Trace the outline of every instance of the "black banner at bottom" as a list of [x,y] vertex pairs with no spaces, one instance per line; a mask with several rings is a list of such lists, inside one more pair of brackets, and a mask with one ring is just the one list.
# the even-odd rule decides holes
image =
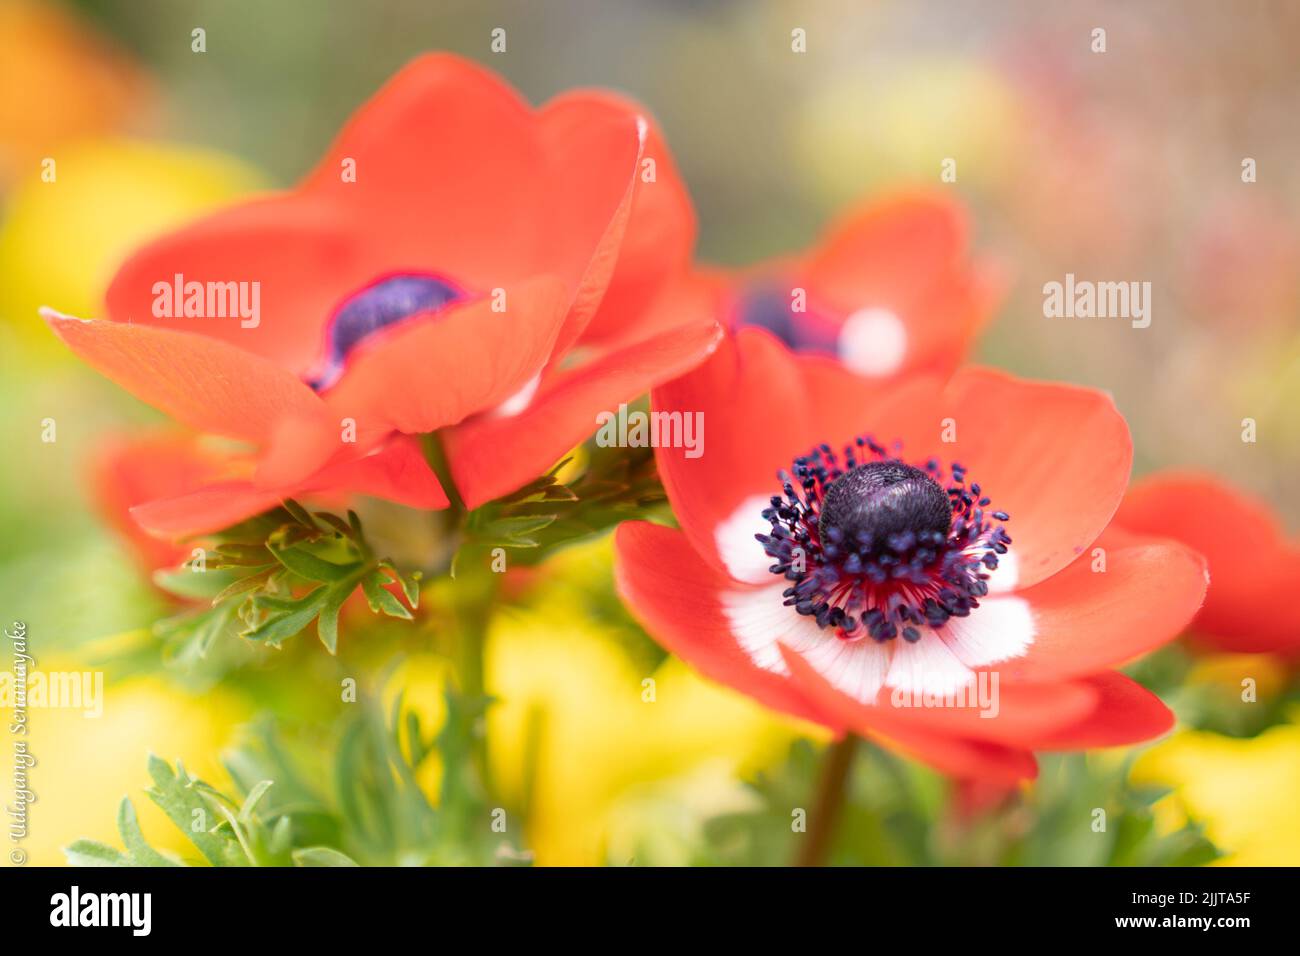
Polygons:
[[717,935],[733,944],[749,937],[768,944],[783,925],[822,938],[844,934],[864,940],[875,932],[905,927],[912,942],[973,941],[989,930],[1071,940],[1133,936],[1174,941],[1195,934],[1227,944],[1262,933],[1269,938],[1296,928],[1295,902],[1300,871],[1288,869],[827,869],[823,870],[483,869],[305,869],[289,870],[161,869],[10,869],[2,874],[6,937],[77,934],[81,941],[151,939],[234,942],[371,940],[391,928],[481,935],[484,943],[501,945],[510,936],[529,942],[553,932],[571,940],[589,930],[609,942],[621,923],[633,936],[690,926],[691,937]]

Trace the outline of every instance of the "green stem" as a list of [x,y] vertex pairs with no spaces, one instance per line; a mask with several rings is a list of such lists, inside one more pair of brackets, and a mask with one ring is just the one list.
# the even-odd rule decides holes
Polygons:
[[848,733],[841,739],[831,744],[826,751],[809,823],[809,830],[797,856],[796,866],[825,866],[846,797],[848,778],[858,740],[855,735]]
[[466,510],[464,502],[453,480],[449,461],[440,436],[436,431],[421,435],[422,449],[426,460],[438,479],[449,499],[451,504],[450,510],[462,515]]
[[[448,567],[455,578],[459,599],[456,603],[455,643],[452,654],[460,692],[466,699],[478,701],[486,698],[484,653],[487,631],[498,589],[497,575],[471,571],[457,577],[454,561],[469,513],[453,479],[449,460],[440,435],[434,431],[421,437],[424,456],[447,495],[450,505],[445,511],[435,513],[439,532],[446,539]],[[494,789],[489,764],[486,735],[481,718],[474,722],[470,744],[476,769],[486,798],[490,799]]]

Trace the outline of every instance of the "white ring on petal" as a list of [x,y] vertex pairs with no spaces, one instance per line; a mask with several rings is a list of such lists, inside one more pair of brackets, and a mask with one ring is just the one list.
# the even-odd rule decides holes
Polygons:
[[773,578],[769,569],[776,560],[766,554],[762,546],[755,538],[755,534],[769,534],[772,529],[771,523],[762,517],[762,511],[769,507],[771,496],[756,495],[746,499],[732,514],[715,528],[715,544],[722,560],[734,579],[748,583],[765,583]]
[[997,555],[998,563],[997,568],[990,572],[988,581],[989,593],[994,594],[1001,594],[1013,592],[1016,588],[1019,580],[1019,560],[1013,549],[1004,554]]
[[974,682],[975,674],[933,631],[927,629],[922,632],[921,639],[914,643],[899,636],[888,642],[895,645],[891,663],[885,681],[889,687],[911,694],[946,696]]
[[[1036,627],[1029,602],[1019,597],[982,598],[979,607],[973,610],[969,616],[952,618],[938,631],[937,635],[960,661],[968,667],[976,668],[1024,656],[1034,641]],[[926,637],[937,633],[930,630]]]
[[902,367],[908,346],[908,337],[905,325],[893,312],[882,308],[870,307],[857,310],[845,320],[838,337],[838,353],[842,362],[857,374],[870,377],[880,377],[893,374]]
[[737,641],[757,666],[785,675],[789,672],[780,650],[781,644],[798,653],[836,689],[863,703],[872,703],[884,680],[889,663],[889,649],[869,638],[851,641],[840,638],[834,630],[820,628],[812,617],[803,615],[783,603],[787,583],[781,582],[766,587],[728,593],[722,596],[723,609]]

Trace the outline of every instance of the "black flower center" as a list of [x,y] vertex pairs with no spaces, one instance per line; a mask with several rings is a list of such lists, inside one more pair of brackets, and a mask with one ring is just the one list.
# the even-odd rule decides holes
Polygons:
[[762,515],[772,526],[771,533],[755,536],[774,563],[769,570],[793,583],[784,591],[785,603],[849,640],[868,635],[879,642],[901,635],[906,641],[919,641],[923,628],[940,629],[952,618],[968,616],[988,590],[988,577],[1012,542],[1001,523],[1010,519],[1004,511],[987,511],[990,501],[978,484],[967,484],[965,468],[954,462],[946,470],[933,458],[920,467],[904,462],[867,436],[843,450],[843,460],[826,444],[793,461],[792,474],[781,473],[784,494],[773,496]]
[[917,540],[946,540],[951,525],[952,507],[948,494],[925,471],[899,461],[886,460],[865,463],[833,480],[823,497],[818,521],[819,535],[824,540],[857,543],[872,552],[882,553],[891,541],[898,543],[909,536]]

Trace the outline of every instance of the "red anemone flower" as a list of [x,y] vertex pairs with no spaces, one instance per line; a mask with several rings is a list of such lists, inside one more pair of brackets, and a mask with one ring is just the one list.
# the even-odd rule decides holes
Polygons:
[[442,430],[458,494],[470,508],[524,485],[594,430],[598,414],[682,372],[706,357],[720,334],[704,300],[674,282],[689,263],[694,234],[694,212],[659,133],[637,105],[601,92],[570,92],[535,110],[488,71],[455,57],[431,54],[408,65],[353,117],[316,169],[295,189],[233,207],[146,246],[123,265],[107,292],[108,321],[81,321],[48,311],[50,326],[76,353],[129,391],[198,432],[235,438],[254,448],[257,464],[237,481],[199,489],[152,512],[173,535],[211,530],[285,495],[355,485],[358,470],[396,483],[379,493],[425,508],[446,506],[445,492],[401,436]]
[[151,569],[174,563],[190,551],[163,541],[227,527],[274,507],[289,497],[308,497],[328,505],[344,505],[352,495],[365,495],[419,508],[446,507],[447,500],[412,436],[394,435],[368,454],[336,460],[302,482],[271,487],[252,481],[257,458],[186,434],[165,434],[133,439],[117,438],[100,447],[93,463],[92,478],[101,512]]
[[960,370],[948,383],[916,377],[881,392],[826,357],[794,356],[765,332],[748,328],[729,338],[703,367],[651,393],[655,412],[703,415],[704,439],[695,449],[658,448],[660,472],[681,531],[642,522],[624,523],[617,532],[617,579],[624,599],[654,637],[705,674],[792,715],[891,741],[954,776],[1009,782],[1035,774],[1033,751],[1113,745],[1155,737],[1172,726],[1172,713],[1151,693],[1111,668],[1174,638],[1199,608],[1206,586],[1204,562],[1191,548],[1107,527],[1128,482],[1132,448],[1126,424],[1108,397],[1091,389],[1027,381],[980,367]]
[[1223,651],[1300,653],[1300,605],[1290,599],[1300,588],[1300,544],[1287,539],[1270,505],[1212,475],[1193,472],[1169,471],[1147,476],[1128,490],[1115,522],[1135,532],[1158,535],[1181,541],[1200,552],[1208,561],[1210,585],[1204,606],[1189,627],[1195,641]]
[[969,248],[969,222],[964,208],[942,192],[917,191],[893,194],[858,206],[833,225],[815,247],[796,257],[766,263],[730,278],[732,290],[724,315],[730,328],[758,327],[767,329],[794,351],[835,356],[849,368],[867,379],[885,380],[902,374],[927,372],[948,376],[964,358],[972,341],[992,316],[1003,286],[999,271],[990,261],[972,259]]

